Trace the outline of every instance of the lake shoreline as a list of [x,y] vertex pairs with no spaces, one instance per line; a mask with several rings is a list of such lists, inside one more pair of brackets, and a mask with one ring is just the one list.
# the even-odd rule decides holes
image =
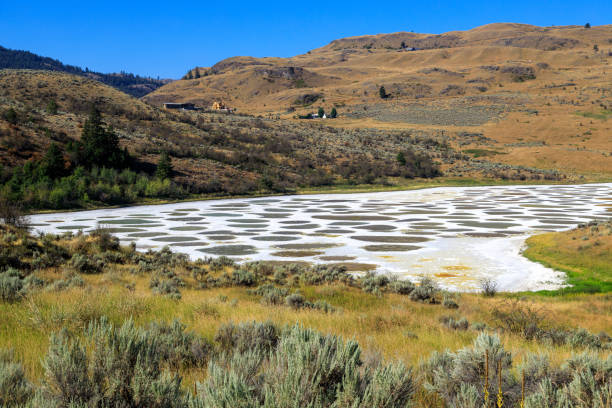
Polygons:
[[327,188],[306,188],[291,192],[281,193],[265,192],[242,195],[225,195],[217,196],[208,194],[191,196],[179,199],[155,199],[138,201],[133,203],[110,205],[94,205],[80,208],[35,210],[26,212],[26,216],[54,213],[68,213],[94,210],[127,208],[131,207],[185,203],[202,201],[242,199],[273,197],[280,197],[300,195],[316,195],[333,194],[342,195],[347,194],[366,193],[411,191],[449,187],[464,187],[543,186],[567,186],[601,184],[612,183],[612,180],[592,181],[584,182],[580,181],[572,182],[555,182],[548,180],[532,180],[521,182],[517,180],[469,179],[460,179],[456,178],[446,179],[441,179],[424,180],[426,183],[404,184],[387,186],[379,185],[362,185],[354,186],[344,185]]

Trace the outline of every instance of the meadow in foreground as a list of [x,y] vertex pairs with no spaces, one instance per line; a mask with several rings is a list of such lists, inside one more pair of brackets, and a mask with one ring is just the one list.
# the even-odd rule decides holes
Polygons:
[[376,275],[354,276],[337,267],[255,263],[238,266],[226,257],[191,262],[171,250],[143,253],[119,245],[116,239],[102,229],[90,235],[34,236],[15,228],[2,227],[0,242],[0,349],[0,403],[7,406],[36,406],[235,407],[268,406],[359,407],[448,406],[467,407],[498,406],[557,407],[609,407],[612,400],[612,341],[606,332],[612,328],[612,302],[609,294],[572,294],[552,296],[496,294],[494,288],[485,294],[445,293],[425,277],[416,284]]

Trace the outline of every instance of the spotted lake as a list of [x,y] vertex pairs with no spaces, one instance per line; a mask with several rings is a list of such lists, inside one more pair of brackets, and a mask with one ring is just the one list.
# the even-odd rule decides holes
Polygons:
[[374,270],[379,273],[393,273],[409,279],[428,274],[448,289],[475,290],[481,277],[494,278],[503,290],[515,291],[559,288],[563,285],[564,275],[522,258],[520,252],[526,238],[536,232],[566,230],[582,222],[609,217],[612,213],[612,183],[564,186],[518,186],[439,188],[413,191],[331,195],[306,195],[263,198],[218,200],[52,214],[41,214],[31,217],[36,230],[55,233],[82,230],[86,232],[99,225],[108,228],[124,242],[134,241],[140,250],[157,249],[167,245],[194,258],[226,255],[241,261],[265,260],[344,264],[352,271]]

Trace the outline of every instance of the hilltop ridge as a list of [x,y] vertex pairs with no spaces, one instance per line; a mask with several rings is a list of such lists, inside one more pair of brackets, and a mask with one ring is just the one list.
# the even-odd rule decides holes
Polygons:
[[171,81],[163,79],[146,77],[124,72],[114,73],[101,73],[92,71],[75,66],[65,64],[58,60],[53,58],[40,56],[29,51],[13,50],[0,46],[0,69],[28,69],[64,72],[93,79],[113,87],[135,97],[140,97],[145,95]]

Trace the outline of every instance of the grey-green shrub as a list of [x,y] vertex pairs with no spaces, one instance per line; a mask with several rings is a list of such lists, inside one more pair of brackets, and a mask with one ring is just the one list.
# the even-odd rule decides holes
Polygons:
[[26,291],[30,291],[36,289],[42,288],[46,285],[44,280],[39,278],[35,275],[34,274],[30,274],[23,280],[23,284]]
[[390,282],[390,278],[386,275],[382,275],[371,272],[362,277],[361,284],[363,290],[368,293],[373,293],[384,290]]
[[250,291],[250,293],[258,295],[262,297],[262,303],[270,305],[278,305],[284,303],[285,298],[288,294],[288,290],[284,288],[278,288],[271,284],[265,284],[261,285],[255,289]]
[[131,320],[126,321],[121,327],[116,327],[103,319],[89,324],[85,332],[87,343],[83,342],[64,331],[52,336],[49,351],[43,363],[45,374],[42,392],[47,399],[57,402],[60,406],[69,406],[73,404],[86,406],[149,407],[184,407],[186,403],[184,392],[180,389],[181,381],[180,377],[162,372],[160,368],[164,357],[157,339],[151,332],[135,327]]
[[456,330],[466,330],[469,328],[469,324],[468,320],[464,317],[457,319],[451,316],[443,316],[438,320],[445,326],[451,329]]
[[85,284],[85,282],[80,276],[73,272],[72,274],[66,274],[64,278],[53,281],[53,282],[44,289],[48,290],[55,291],[60,291],[74,287],[83,287]]
[[233,285],[240,286],[251,286],[255,285],[256,281],[255,275],[251,272],[247,270],[243,269],[237,269],[232,272],[231,280]]
[[104,263],[98,256],[91,257],[83,254],[75,253],[72,257],[70,261],[70,266],[76,270],[81,273],[88,274],[94,274],[102,272],[104,267]]
[[334,312],[335,308],[325,301],[320,300],[315,302],[314,303],[306,300],[302,295],[298,293],[294,293],[285,297],[285,301],[286,305],[291,307],[295,309],[310,309],[322,311],[326,313]]
[[479,402],[479,396],[478,389],[474,385],[470,384],[461,384],[457,395],[455,401],[454,408],[481,408],[482,406]]
[[29,401],[33,394],[34,389],[32,385],[26,378],[22,365],[14,361],[13,352],[0,349],[0,406],[5,407],[21,406],[25,404]]
[[445,294],[443,298],[442,304],[445,308],[452,309],[457,309],[459,306],[453,297],[449,296],[450,295]]
[[[410,401],[415,391],[415,385],[412,376],[412,371],[407,369],[402,363],[392,365],[378,366],[373,373],[362,398],[359,407],[379,407],[383,408],[406,407],[410,405]],[[340,403],[345,402],[340,399]]]
[[185,332],[186,326],[176,319],[170,324],[155,322],[150,323],[147,329],[147,335],[156,339],[158,348],[159,358],[174,369],[194,367],[204,367],[208,360],[212,351],[212,344],[192,332]]
[[302,295],[298,293],[293,293],[295,294],[288,295],[285,299],[285,303],[289,306],[295,309],[299,309],[305,307],[306,300],[305,299]]
[[426,388],[437,393],[451,406],[456,403],[461,390],[462,385],[471,385],[477,389],[479,393],[478,403],[482,406],[483,402],[483,396],[485,369],[485,354],[488,353],[489,359],[489,373],[490,395],[496,395],[498,377],[496,368],[501,361],[502,368],[502,387],[506,406],[512,406],[517,400],[517,382],[510,372],[512,361],[511,354],[505,351],[500,342],[499,337],[482,332],[476,339],[471,347],[467,347],[454,353],[447,351],[440,353],[434,353],[430,359],[423,366]]
[[[587,354],[582,354],[571,358],[558,370],[565,375],[553,372],[550,377],[544,377],[536,386],[534,391],[526,399],[525,408],[531,408],[606,408],[612,405],[612,356],[609,356],[607,361],[600,360],[595,356]],[[561,378],[563,380],[555,382],[554,377]],[[566,380],[562,378],[568,376]]]
[[276,326],[270,322],[266,322],[262,323],[253,321],[241,323],[237,325],[230,323],[220,326],[215,337],[215,341],[218,342],[222,351],[231,351],[244,352],[247,350],[262,350],[267,352],[273,349],[276,345],[278,341],[280,333]]
[[411,292],[410,296],[410,300],[433,304],[439,303],[439,299],[440,289],[436,283],[430,278],[426,277],[422,277],[419,281],[419,285]]
[[177,300],[181,298],[181,294],[179,288],[185,286],[184,281],[173,271],[164,267],[163,267],[152,276],[149,285],[153,292],[157,294],[164,295]]
[[336,336],[326,336],[298,325],[285,330],[278,340],[278,344],[267,352],[260,348],[231,349],[210,363],[207,381],[198,385],[198,401],[192,401],[190,407],[373,407],[407,407],[414,391],[414,384],[411,371],[400,364],[385,366],[379,364],[373,367],[363,365],[359,345],[352,341],[345,342]]
[[0,299],[5,302],[15,302],[21,299],[25,293],[24,288],[23,280],[21,278],[19,271],[13,268],[9,268],[4,272],[0,273]]
[[405,295],[409,295],[415,289],[415,285],[411,281],[407,280],[400,280],[396,279],[391,281],[388,286],[389,292]]

